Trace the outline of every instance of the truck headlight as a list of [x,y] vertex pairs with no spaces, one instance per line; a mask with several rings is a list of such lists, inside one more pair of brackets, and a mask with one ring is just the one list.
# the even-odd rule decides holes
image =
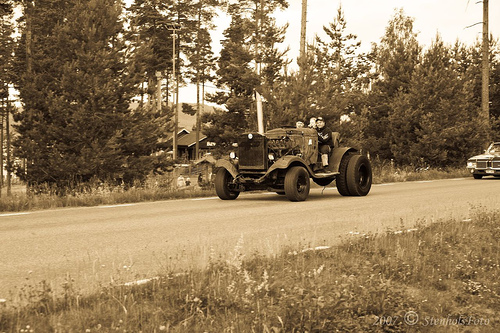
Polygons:
[[232,151],[232,153],[231,151],[229,155],[231,159],[235,159],[236,157],[236,153]]
[[269,153],[268,155],[268,159],[272,161],[276,160],[275,159],[275,157],[273,153]]
[[475,168],[477,167],[477,163],[474,161],[468,161],[467,163],[467,167],[470,168]]

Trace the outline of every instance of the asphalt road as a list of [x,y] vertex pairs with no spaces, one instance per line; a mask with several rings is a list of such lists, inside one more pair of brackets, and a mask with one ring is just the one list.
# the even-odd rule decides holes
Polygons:
[[310,196],[305,202],[290,202],[283,196],[266,192],[241,194],[235,201],[222,201],[216,198],[189,199],[125,205],[64,209],[0,215],[0,298],[9,298],[9,289],[15,295],[26,285],[36,286],[43,279],[58,291],[65,279],[71,279],[78,290],[89,291],[100,285],[132,281],[170,270],[177,271],[206,264],[211,257],[224,260],[234,254],[238,242],[243,242],[242,252],[248,256],[257,253],[268,255],[278,254],[286,245],[296,249],[335,244],[343,239],[365,233],[376,233],[415,227],[416,222],[429,223],[443,218],[468,219],[478,206],[500,209],[500,179],[461,179],[398,183],[375,185],[367,197],[341,197],[333,187],[312,189]]

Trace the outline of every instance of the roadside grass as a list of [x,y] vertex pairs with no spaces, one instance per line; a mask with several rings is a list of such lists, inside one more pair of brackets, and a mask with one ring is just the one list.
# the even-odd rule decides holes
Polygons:
[[373,181],[375,184],[386,183],[412,181],[417,181],[441,179],[459,178],[466,177],[472,177],[465,167],[458,168],[452,167],[435,169],[437,168],[417,168],[410,166],[395,167],[388,163],[376,161],[372,161],[373,177]]
[[161,177],[149,178],[146,183],[141,186],[135,186],[125,190],[123,187],[106,184],[102,184],[69,194],[63,196],[45,193],[39,194],[27,194],[25,189],[20,191],[21,185],[17,186],[17,190],[13,195],[9,196],[3,195],[0,199],[0,211],[23,211],[71,207],[75,207],[120,204],[139,202],[180,199],[195,197],[215,196],[214,188],[203,188],[196,186],[186,186],[182,188],[177,188],[171,185],[172,181],[166,181]]
[[[0,198],[0,212],[13,212],[70,207],[108,205],[150,201],[178,199],[199,197],[216,196],[214,187],[203,188],[193,185],[181,188],[175,188],[173,179],[163,176],[149,177],[145,184],[125,190],[123,187],[106,184],[102,184],[63,196],[48,194],[27,195],[24,186],[18,185],[9,197],[4,194]],[[373,184],[440,179],[466,177],[470,176],[465,168],[451,168],[440,170],[433,169],[416,171],[415,168],[409,167],[396,168],[387,163],[373,162]]]
[[500,210],[489,211],[482,207],[474,207],[470,217],[461,221],[447,220],[403,230],[389,230],[379,235],[352,235],[339,246],[328,248],[305,249],[289,248],[271,258],[258,253],[247,258],[242,254],[244,246],[242,238],[226,259],[214,253],[210,254],[206,269],[193,270],[180,274],[166,272],[156,278],[134,284],[103,287],[95,294],[84,296],[68,280],[63,292],[55,295],[46,284],[24,291],[25,306],[9,306],[9,299],[0,304],[0,332],[250,332],[500,332]]

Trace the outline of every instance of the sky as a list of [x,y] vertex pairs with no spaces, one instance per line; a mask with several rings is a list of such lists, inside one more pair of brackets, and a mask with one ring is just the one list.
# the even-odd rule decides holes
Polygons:
[[[372,42],[379,42],[384,33],[388,23],[394,15],[396,9],[402,8],[406,15],[414,18],[414,31],[419,34],[419,42],[424,45],[430,45],[438,32],[446,43],[453,43],[458,39],[468,44],[481,37],[482,29],[482,23],[466,29],[473,24],[482,22],[483,8],[483,3],[476,0],[345,0],[308,0],[307,25],[307,40],[311,42],[315,34],[323,35],[322,28],[334,20],[338,7],[342,6],[347,26],[347,32],[357,35],[362,44],[363,51],[369,51]],[[281,22],[291,22],[286,38],[292,51],[297,51],[299,46],[301,8],[302,0],[289,0],[290,5],[288,9],[278,14],[277,19]],[[500,32],[500,21],[497,19],[500,13],[500,0],[489,0],[489,30],[498,39]]]
[[[402,8],[406,15],[414,18],[414,32],[418,32],[418,40],[423,47],[431,45],[438,32],[445,43],[452,44],[458,39],[465,44],[473,44],[477,38],[482,38],[482,24],[473,25],[482,22],[483,4],[477,0],[332,0],[308,0],[307,23],[306,33],[308,42],[312,42],[316,34],[324,38],[323,26],[328,26],[335,18],[339,7],[341,4],[347,25],[346,32],[357,35],[361,45],[361,51],[370,51],[372,43],[378,43],[383,36],[388,23],[393,17],[396,9]],[[290,47],[288,58],[295,60],[299,53],[301,12],[302,0],[289,0],[289,7],[285,11],[277,12],[276,17],[278,24],[290,23],[282,48]],[[500,20],[496,19],[500,16],[500,0],[489,0],[489,30],[497,40],[500,36]],[[217,53],[220,49],[220,41],[223,31],[229,24],[229,18],[220,15],[216,20],[218,28],[212,32],[213,46]],[[186,88],[181,91],[179,96],[181,100],[189,102],[196,99],[191,88]],[[238,0],[229,0],[233,2]]]
[[[476,24],[482,22],[483,8],[482,1],[478,0],[315,0],[307,0],[308,4],[306,33],[308,42],[312,42],[316,34],[324,38],[323,26],[328,26],[336,16],[337,10],[341,5],[347,25],[346,32],[357,35],[361,45],[361,51],[366,52],[370,50],[372,43],[378,43],[384,34],[387,25],[394,15],[396,9],[402,8],[406,15],[414,18],[414,31],[418,33],[418,39],[421,45],[429,46],[439,32],[445,43],[452,44],[458,39],[462,42],[471,45],[482,33],[482,24]],[[279,25],[290,23],[281,49],[289,47],[288,58],[295,61],[299,53],[301,12],[302,0],[289,0],[289,6],[286,10],[275,13]],[[489,0],[489,30],[495,39],[500,38],[500,20],[497,19],[500,13],[500,0]],[[221,49],[220,41],[223,37],[222,33],[229,25],[230,19],[224,15],[220,15],[215,22],[218,28],[211,32],[214,50],[217,54]],[[190,86],[181,89],[179,97],[182,102],[196,103],[196,91],[194,87]],[[213,93],[209,84],[205,91]],[[133,0],[125,0],[129,5]],[[233,3],[239,0],[228,0]]]

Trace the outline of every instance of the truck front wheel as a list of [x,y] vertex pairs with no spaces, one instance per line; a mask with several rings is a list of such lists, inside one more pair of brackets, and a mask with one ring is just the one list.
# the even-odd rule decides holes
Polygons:
[[236,199],[239,195],[239,191],[235,191],[233,181],[234,179],[230,173],[224,168],[220,168],[216,173],[215,182],[215,187],[216,193],[220,199],[225,200],[232,200]]
[[310,180],[309,175],[307,171],[304,167],[298,166],[294,166],[288,170],[285,176],[285,180],[284,185],[285,194],[290,201],[302,201],[306,200],[310,190]]

